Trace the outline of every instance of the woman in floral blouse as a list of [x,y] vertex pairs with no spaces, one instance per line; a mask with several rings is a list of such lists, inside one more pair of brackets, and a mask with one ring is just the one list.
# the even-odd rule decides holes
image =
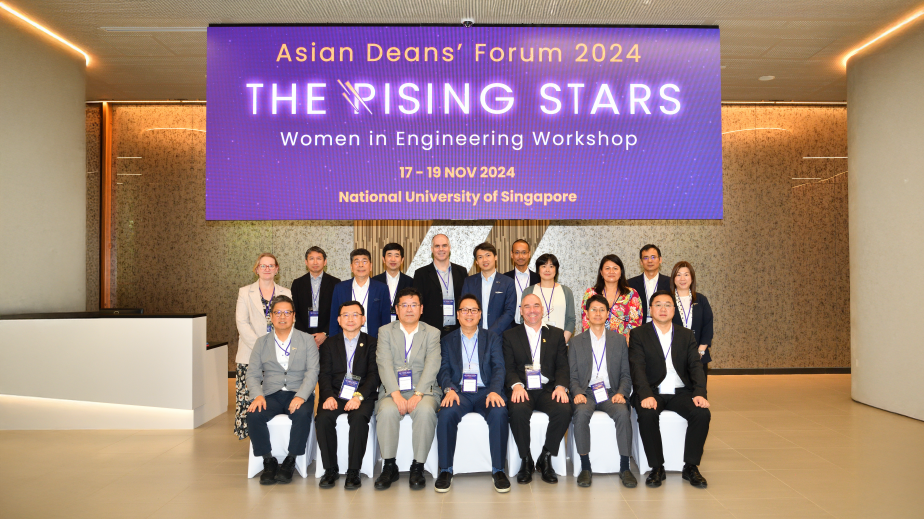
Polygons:
[[610,254],[603,257],[601,261],[595,286],[587,289],[584,294],[581,305],[582,311],[582,330],[586,331],[589,327],[589,323],[585,308],[587,300],[594,295],[601,294],[606,298],[610,306],[610,311],[605,325],[607,329],[616,331],[625,337],[628,345],[629,331],[642,324],[642,313],[640,297],[634,289],[628,286],[623,262],[618,256]]

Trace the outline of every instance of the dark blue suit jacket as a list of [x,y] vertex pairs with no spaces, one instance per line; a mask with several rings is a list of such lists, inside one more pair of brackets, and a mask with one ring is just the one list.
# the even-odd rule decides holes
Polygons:
[[[391,322],[391,311],[389,291],[386,284],[370,279],[369,283],[366,318],[367,332],[370,337],[377,337],[379,327]],[[353,277],[337,284],[334,288],[331,306],[331,318],[329,332],[330,337],[343,332],[337,321],[340,305],[345,302],[354,300],[352,292]]]
[[[488,315],[482,314],[482,320],[486,319],[489,326],[489,330],[500,336],[513,325],[515,314],[517,310],[517,300],[515,284],[514,280],[500,273],[496,273],[488,304]],[[462,294],[473,294],[484,309],[485,304],[482,300],[482,274],[479,273],[465,278],[462,289]]]
[[[489,331],[479,328],[477,345],[480,374],[482,381],[489,392],[494,392],[504,397],[503,386],[506,375],[501,337]],[[461,329],[456,329],[449,333],[441,339],[441,365],[437,379],[438,383],[444,390],[450,387],[461,393],[461,382],[467,359],[463,359],[463,353]]]
[[[406,288],[415,286],[413,278],[400,271],[399,278],[395,294]],[[381,282],[387,286],[387,274],[384,272],[380,274],[372,277],[373,280]],[[389,294],[389,302],[393,307],[394,302],[390,301],[390,292]]]
[[[711,345],[713,338],[713,313],[707,297],[703,293],[696,292],[696,301],[692,306],[692,310],[687,307],[686,312],[692,312],[691,323],[691,329],[695,336],[697,346],[704,344],[708,346],[705,353],[701,359],[703,363],[711,362]],[[683,322],[680,314],[679,304],[675,309],[675,314],[673,319],[673,323],[679,326],[683,326]]]

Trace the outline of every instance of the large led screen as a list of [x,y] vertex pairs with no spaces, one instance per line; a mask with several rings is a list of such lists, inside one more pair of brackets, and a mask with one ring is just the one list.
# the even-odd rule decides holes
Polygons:
[[208,29],[206,218],[214,220],[475,219],[722,219],[722,191],[719,28],[474,26],[213,26]]

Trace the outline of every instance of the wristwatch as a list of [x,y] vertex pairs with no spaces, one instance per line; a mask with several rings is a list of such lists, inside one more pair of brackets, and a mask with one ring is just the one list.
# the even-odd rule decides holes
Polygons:
[[358,392],[355,392],[353,396],[357,398],[361,403],[364,399],[363,395],[357,391]]
[[423,393],[415,390],[414,392],[414,396],[418,396],[422,397],[423,395]]

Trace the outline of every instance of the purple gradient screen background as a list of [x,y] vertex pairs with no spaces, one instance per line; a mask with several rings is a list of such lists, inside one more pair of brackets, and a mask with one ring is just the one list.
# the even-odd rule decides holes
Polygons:
[[[272,26],[221,27],[208,28],[206,219],[216,220],[469,219],[722,219],[722,178],[719,29],[715,28],[551,27]],[[543,192],[576,193],[577,203],[524,204],[499,202],[340,203],[338,193],[366,191],[373,193],[419,192],[442,193]],[[511,146],[396,146],[395,132],[422,134],[488,134],[492,132],[523,135],[523,146],[518,152]],[[367,43],[388,47],[452,47],[455,58],[450,62],[367,61]],[[535,145],[532,132],[636,135],[636,146]],[[513,89],[514,107],[504,114],[492,114],[480,108],[481,88],[497,81]],[[280,134],[358,134],[359,146],[283,145]],[[485,53],[475,62],[475,43],[493,47],[535,48],[537,62],[508,61],[494,62]],[[374,84],[377,95],[356,115],[337,81]],[[471,85],[471,112],[465,115],[453,104],[450,114],[443,114],[443,83],[461,93],[464,82]],[[410,115],[399,112],[398,87],[407,81],[420,86],[421,111]],[[353,62],[310,62],[312,41],[316,47],[352,47]],[[427,166],[479,167],[475,178],[456,179],[426,178]],[[641,83],[650,87],[649,116],[639,108],[630,115],[629,84]],[[553,105],[540,96],[540,86],[551,81],[561,86],[562,111],[551,116],[539,108]],[[593,61],[591,51],[594,43],[622,45],[622,63]],[[291,115],[289,102],[278,102],[278,114],[271,114],[271,84],[278,83],[280,96],[289,96],[292,82],[297,84],[297,114]],[[601,83],[609,84],[620,114],[606,108],[589,113]],[[680,92],[667,92],[681,103],[679,113],[667,116],[657,107],[674,108],[658,96],[663,84],[677,84]],[[307,115],[306,83],[323,83],[327,86],[314,92],[325,99],[314,104],[327,114]],[[515,178],[479,178],[481,166],[515,167]],[[538,62],[538,47],[560,47],[562,61]],[[433,114],[426,114],[425,84],[433,82]],[[573,114],[573,92],[566,84],[581,83],[578,115]],[[391,83],[391,114],[384,114],[384,83]],[[369,132],[387,135],[388,145],[369,145]],[[578,42],[588,44],[587,62],[576,62]],[[275,61],[285,42],[293,61]],[[306,47],[309,61],[296,62],[296,47]],[[261,83],[255,116],[251,83]],[[639,61],[625,57],[635,43],[639,48]],[[401,166],[425,173],[401,178]]]

